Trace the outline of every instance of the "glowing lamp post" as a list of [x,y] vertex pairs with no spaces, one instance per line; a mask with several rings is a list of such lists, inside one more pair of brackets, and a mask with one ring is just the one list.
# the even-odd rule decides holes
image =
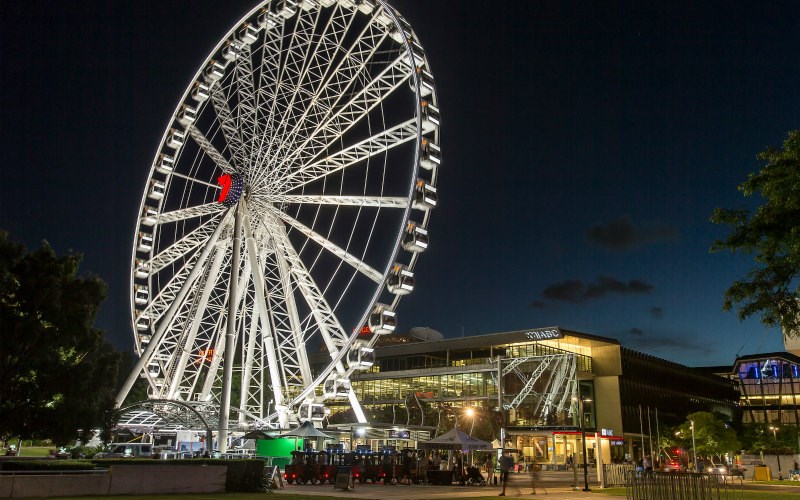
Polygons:
[[778,427],[772,426],[768,427],[772,431],[774,440],[777,463],[779,475],[779,480],[782,480],[782,474],[779,455],[778,444],[776,434]]

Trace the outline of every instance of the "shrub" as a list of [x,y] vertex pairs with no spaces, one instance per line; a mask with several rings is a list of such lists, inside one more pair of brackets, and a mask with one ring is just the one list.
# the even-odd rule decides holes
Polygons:
[[85,460],[8,460],[2,462],[2,470],[11,471],[29,470],[34,471],[53,471],[76,470],[90,470],[95,468],[92,462]]

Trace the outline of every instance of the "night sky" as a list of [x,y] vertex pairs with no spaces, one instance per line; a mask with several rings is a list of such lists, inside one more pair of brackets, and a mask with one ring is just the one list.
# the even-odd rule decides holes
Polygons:
[[[763,328],[756,319],[743,322],[721,309],[724,289],[752,265],[748,255],[709,254],[709,245],[727,231],[708,222],[714,207],[753,207],[757,200],[745,200],[735,187],[762,165],[754,157],[769,145],[780,146],[789,130],[800,127],[800,2],[624,2],[395,0],[392,4],[410,21],[425,48],[434,73],[441,105],[443,162],[439,179],[439,203],[430,225],[431,246],[416,268],[417,288],[398,308],[400,330],[426,325],[453,337],[553,325],[620,340],[624,346],[688,365],[731,365],[735,355],[783,350],[779,330]],[[71,249],[85,254],[83,271],[100,275],[110,286],[98,322],[118,349],[132,348],[129,312],[130,254],[141,195],[152,159],[174,107],[201,63],[223,35],[257,3],[250,1],[28,1],[0,1],[2,165],[2,228],[32,249],[46,238],[60,254]]]

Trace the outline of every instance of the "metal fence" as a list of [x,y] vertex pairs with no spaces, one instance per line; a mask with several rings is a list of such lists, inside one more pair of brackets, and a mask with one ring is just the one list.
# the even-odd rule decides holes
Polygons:
[[630,500],[730,500],[743,499],[743,479],[739,476],[696,473],[626,471],[625,476],[626,498]]
[[602,471],[602,483],[603,487],[624,486],[625,484],[625,472],[634,471],[636,467],[632,464],[603,464]]

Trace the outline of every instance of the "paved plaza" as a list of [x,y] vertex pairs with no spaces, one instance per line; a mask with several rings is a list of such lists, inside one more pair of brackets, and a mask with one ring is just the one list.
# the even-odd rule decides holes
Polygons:
[[[332,485],[286,485],[283,490],[273,490],[277,493],[299,494],[387,500],[394,499],[423,499],[497,496],[502,490],[502,486],[459,486],[409,485],[405,484],[389,485],[367,483],[363,484],[356,483],[353,491],[336,490]],[[547,495],[548,498],[564,500],[598,498],[590,492],[576,491],[573,485],[574,476],[572,471],[544,471],[540,473],[536,497]],[[507,497],[532,497],[531,474],[515,473],[511,476],[505,492]],[[589,474],[589,488],[598,488],[595,475]],[[583,488],[583,476],[578,475],[579,487]]]

